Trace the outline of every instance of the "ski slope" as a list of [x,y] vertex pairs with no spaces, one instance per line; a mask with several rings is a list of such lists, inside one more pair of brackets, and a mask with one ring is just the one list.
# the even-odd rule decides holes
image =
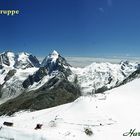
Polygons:
[[[12,117],[8,117],[4,116],[0,117],[0,126],[2,126],[0,130],[0,140],[6,140],[4,139],[15,140],[139,140],[140,136],[123,136],[123,133],[129,132],[131,128],[132,129],[136,129],[136,131],[140,132],[140,92],[139,94],[140,88],[140,79],[137,79],[120,87],[108,91],[104,94],[97,94],[93,96],[83,96],[79,98],[75,101],[71,103],[55,107],[34,112],[21,112],[16,114]],[[85,134],[85,128],[91,129],[94,134],[90,136]],[[3,123],[5,121],[12,122],[14,123],[13,127],[4,126]],[[43,124],[42,128],[38,130],[35,130],[36,124]]]

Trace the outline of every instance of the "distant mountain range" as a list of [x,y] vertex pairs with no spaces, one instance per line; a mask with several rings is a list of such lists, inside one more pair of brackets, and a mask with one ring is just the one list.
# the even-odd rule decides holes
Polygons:
[[112,88],[119,86],[128,82],[138,77],[140,72],[140,63],[131,63],[127,61],[123,61],[118,64],[104,63],[93,63],[90,65],[83,68],[77,68],[73,67],[67,62],[65,58],[61,56],[58,52],[54,51],[50,54],[40,63],[36,57],[30,54],[24,52],[22,53],[16,54],[12,52],[5,52],[0,55],[0,104],[1,102],[0,109],[0,115],[6,114],[11,115],[16,112],[22,110],[38,110],[55,106],[73,101],[82,95],[85,95],[101,93]]

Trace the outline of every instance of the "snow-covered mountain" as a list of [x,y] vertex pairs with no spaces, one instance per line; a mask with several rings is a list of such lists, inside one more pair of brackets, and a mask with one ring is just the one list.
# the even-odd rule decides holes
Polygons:
[[50,79],[56,76],[62,77],[64,76],[66,78],[73,73],[71,72],[70,68],[71,66],[67,62],[60,54],[59,54],[55,50],[50,54],[42,61],[41,66],[37,72],[32,75],[31,75],[23,82],[23,86],[24,88],[28,88],[29,87],[28,91],[29,90],[31,90],[36,89],[42,86]]
[[[35,66],[31,67],[32,68],[27,67],[23,69],[16,67],[14,67],[5,74],[5,77],[2,84],[1,85],[0,93],[1,97],[1,103],[3,103],[3,100],[8,99],[7,103],[2,104],[0,108],[1,109],[0,114],[4,113],[8,114],[23,109],[41,109],[59,105],[62,104],[73,101],[74,100],[80,96],[80,92],[79,87],[75,84],[68,81],[67,78],[71,73],[70,66],[66,61],[65,58],[64,58],[55,51],[53,51],[49,56],[44,59],[40,67]],[[20,56],[19,62],[24,62],[19,64],[23,65],[22,64],[27,61],[26,53],[25,53]],[[38,103],[38,99],[39,97],[42,101],[43,105],[39,102]],[[9,106],[9,104],[9,103],[12,104]],[[47,102],[46,104],[43,102]],[[7,107],[3,107],[6,105]],[[10,109],[9,107],[13,107]],[[15,63],[14,66],[16,66]]]
[[[11,52],[6,52],[1,54],[0,57],[0,104],[7,100],[9,100],[4,104],[0,106],[1,113],[7,114],[9,109],[9,114],[24,109],[30,109],[34,110],[37,109],[41,109],[50,107],[73,101],[81,95],[85,95],[97,93],[101,93],[107,90],[112,88],[117,87],[134,79],[139,75],[140,68],[140,64],[136,63],[131,63],[127,61],[123,61],[119,64],[103,63],[94,63],[84,68],[75,68],[68,64],[65,58],[61,56],[58,52],[54,51],[46,57],[40,64],[36,57],[31,55],[27,53],[23,53],[15,54]],[[40,102],[38,100],[42,101],[43,105],[39,106]],[[46,102],[50,103],[49,105],[44,103]],[[15,104],[16,101],[19,104]],[[10,106],[12,103],[12,108]]]
[[39,62],[36,57],[24,52],[22,53],[16,54],[12,52],[5,52],[1,54],[0,55],[0,90],[0,96],[2,99],[6,98],[15,97],[21,94],[24,90],[23,86],[22,85],[23,81],[27,79],[28,76],[33,74],[37,70],[40,65]]
[[38,59],[36,57],[24,52],[17,54],[16,54],[12,52],[5,52],[1,54],[0,55],[0,68],[2,69],[4,67],[8,67],[20,69],[24,69],[34,67],[39,67],[40,64],[39,63]]
[[2,98],[6,98],[19,95],[25,91],[29,86],[28,90],[33,89],[34,85],[36,88],[36,89],[42,86],[50,79],[57,75],[67,76],[71,74],[70,67],[69,69],[70,65],[66,62],[65,58],[61,57],[56,51],[53,51],[51,55],[50,53],[49,56],[45,57],[45,58],[41,64],[40,66],[40,64],[36,57],[24,52],[23,53],[15,54],[12,52],[5,52],[1,54],[0,55],[0,94]]
[[58,53],[58,52],[54,50],[51,54],[48,55],[50,56],[44,57],[46,58],[42,61],[41,66],[41,67],[45,67],[48,71],[48,73],[49,75],[54,73],[61,72],[66,73],[64,74],[68,75],[72,74],[70,72],[69,66],[70,68],[70,64],[68,64],[66,60],[59,54]]
[[[38,68],[40,66],[39,62],[36,57],[24,52],[17,54],[16,54],[12,52],[5,52],[0,54],[0,84],[1,86],[4,82],[8,81],[3,79],[7,78],[5,77],[10,75],[10,77],[15,76],[13,75],[17,72],[15,71],[20,71],[24,70],[23,71],[29,68]],[[17,78],[18,80],[18,75]],[[20,76],[19,77],[20,79]]]
[[[71,103],[55,107],[34,112],[21,112],[12,117],[0,117],[0,127],[1,125],[0,134],[0,139],[31,140],[94,140],[139,140],[140,120],[140,112],[139,114],[140,106],[140,95],[139,93],[140,89],[139,82],[140,84],[140,79],[135,79],[135,80],[120,87],[113,89],[102,94],[97,94],[93,96],[83,96]],[[13,123],[13,127],[9,127],[2,125],[5,121]],[[38,123],[42,125],[41,129],[35,129]],[[132,128],[133,133],[129,133]]]
[[81,90],[84,95],[90,93],[88,94],[94,93],[98,93],[103,92],[114,87],[118,86],[128,77],[134,72],[139,69],[139,64],[137,63],[131,63],[127,61],[123,61],[119,64],[115,64],[107,63],[92,63],[91,65],[87,66],[84,68],[77,68],[71,67],[71,72],[72,70],[73,74],[69,76],[69,80],[72,81],[76,79],[74,79],[76,76],[77,80],[77,81],[81,88]]

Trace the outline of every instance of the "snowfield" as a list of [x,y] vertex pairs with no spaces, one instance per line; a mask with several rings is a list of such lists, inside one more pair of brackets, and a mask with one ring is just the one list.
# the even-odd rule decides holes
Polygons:
[[[27,79],[29,75],[31,75],[35,73],[35,72],[39,69],[37,68],[33,67],[35,68],[20,69],[19,68],[17,72],[16,70],[15,76],[14,74],[8,81],[5,81],[5,83],[1,91],[3,93],[1,98],[0,99],[0,104],[11,98],[17,97],[19,95],[25,90],[22,85],[23,81]],[[4,75],[1,75],[0,73],[0,78],[2,78],[2,80],[7,76],[5,75],[9,72],[7,71],[8,72]]]
[[74,73],[68,77],[69,79],[69,81],[74,81],[75,77],[74,79],[75,75],[76,75],[79,86],[80,84],[82,95],[86,95],[88,94],[95,93],[95,90],[99,89],[106,86],[109,90],[112,87],[114,87],[120,83],[129,76],[135,71],[138,69],[138,64],[136,63],[132,63],[125,61],[123,63],[123,61],[119,63],[121,64],[112,64],[107,62],[105,63],[97,63],[95,62],[91,64],[90,65],[83,68],[77,68],[71,67],[71,71]]
[[[71,103],[55,107],[34,112],[21,112],[14,115],[16,116],[10,117],[4,116],[0,117],[0,140],[139,140],[140,136],[123,136],[123,134],[130,131],[130,129],[136,129],[135,132],[140,132],[140,92],[139,94],[140,88],[140,79],[137,79],[120,87],[112,89],[113,90],[108,91],[103,94],[98,94],[91,96],[83,96],[79,98],[75,101]],[[4,126],[3,123],[4,121],[13,122],[13,127]],[[87,135],[85,132],[86,128],[90,130],[94,133],[91,135]],[[35,131],[36,124],[42,124],[42,128]]]

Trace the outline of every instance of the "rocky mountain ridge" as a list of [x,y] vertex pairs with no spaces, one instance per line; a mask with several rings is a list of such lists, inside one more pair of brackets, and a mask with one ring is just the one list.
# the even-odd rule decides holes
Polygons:
[[[140,69],[140,65],[137,63],[131,63],[127,61],[123,61],[119,64],[103,63],[94,63],[84,68],[74,68],[67,62],[65,58],[61,56],[58,52],[54,51],[46,57],[40,64],[36,57],[26,53],[15,54],[11,52],[7,52],[0,54],[0,99],[3,104],[0,107],[0,114],[6,114],[10,115],[15,112],[22,110],[37,110],[51,107],[70,102],[82,95],[86,95],[100,93],[112,88],[119,86],[128,82],[138,77]],[[4,104],[3,100],[7,101]]]

